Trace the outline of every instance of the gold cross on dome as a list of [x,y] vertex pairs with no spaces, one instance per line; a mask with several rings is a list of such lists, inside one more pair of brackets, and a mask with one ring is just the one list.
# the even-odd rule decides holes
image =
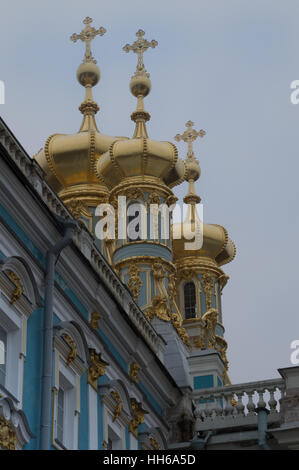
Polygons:
[[102,36],[106,33],[106,29],[102,27],[96,29],[90,25],[93,21],[90,17],[86,17],[82,22],[86,25],[84,29],[78,34],[74,33],[70,38],[74,43],[78,40],[85,42],[86,49],[84,58],[83,63],[89,63],[91,62],[96,64],[97,63],[95,59],[93,57],[91,51],[90,44],[94,37],[98,35]]
[[145,71],[145,69],[143,61],[143,55],[144,53],[149,47],[154,48],[159,44],[156,40],[148,41],[144,38],[142,37],[146,34],[143,30],[139,29],[136,34],[137,38],[137,39],[132,45],[128,44],[126,44],[123,48],[124,51],[128,53],[130,51],[132,51],[138,55],[138,61],[136,70],[140,72]]
[[186,129],[183,134],[178,134],[173,138],[177,141],[183,140],[183,141],[188,143],[188,151],[187,156],[190,157],[194,156],[193,147],[193,142],[199,137],[204,137],[206,133],[204,130],[197,131],[193,128],[194,124],[193,122],[189,120],[186,124]]

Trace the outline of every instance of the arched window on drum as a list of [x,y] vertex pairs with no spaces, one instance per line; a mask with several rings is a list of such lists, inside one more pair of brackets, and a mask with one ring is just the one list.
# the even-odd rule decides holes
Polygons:
[[195,286],[194,282],[190,281],[192,282],[187,282],[184,286],[184,305],[185,319],[195,318],[196,316],[196,295]]

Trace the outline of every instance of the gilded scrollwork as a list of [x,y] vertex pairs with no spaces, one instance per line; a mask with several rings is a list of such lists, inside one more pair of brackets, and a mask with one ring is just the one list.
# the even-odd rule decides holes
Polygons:
[[202,285],[205,293],[206,299],[206,307],[207,311],[211,309],[212,301],[212,294],[213,282],[213,278],[210,273],[204,273],[202,276]]
[[96,353],[97,352],[93,349],[89,349],[91,365],[89,367],[87,373],[87,382],[93,387],[96,392],[97,390],[97,382],[99,377],[104,375],[106,370],[106,366],[109,365],[107,362],[102,359],[100,354]]
[[131,398],[131,405],[133,416],[129,424],[129,430],[137,439],[138,437],[138,426],[144,422],[144,415],[148,413],[147,411],[143,409],[141,403],[137,402],[136,398]]
[[92,215],[85,203],[82,200],[73,198],[65,202],[65,204],[74,217],[77,219],[81,216],[87,217],[88,218],[92,217]]
[[16,440],[17,442],[16,432],[13,428],[10,422],[5,420],[3,417],[0,417],[0,448],[4,449],[5,450],[15,450],[16,448]]
[[66,342],[70,348],[70,351],[68,355],[66,364],[67,364],[68,367],[76,358],[77,356],[77,351],[75,343],[71,337],[67,334],[66,333],[62,335],[63,338]]
[[170,273],[168,277],[168,287],[169,301],[172,309],[175,301],[176,293],[176,276],[174,273]]
[[155,296],[153,300],[152,299],[152,304],[146,311],[147,318],[150,320],[155,316],[159,318],[164,321],[169,321],[170,319],[170,310],[168,304],[168,300],[166,296]]
[[154,191],[150,193],[148,198],[148,202],[149,206],[151,204],[155,204],[160,205],[160,197],[158,193]]
[[186,330],[182,325],[182,321],[181,317],[177,314],[173,314],[175,313],[171,314],[171,321],[173,325],[177,331],[180,337],[184,343],[185,344],[190,347],[191,345],[190,339],[188,334]]
[[155,450],[159,450],[160,448],[160,446],[157,440],[153,437],[152,436],[149,440],[152,446]]
[[23,287],[19,278],[14,272],[8,270],[7,275],[9,278],[13,283],[15,287],[12,293],[11,292],[10,305],[13,305],[19,300],[23,293]]
[[135,362],[132,362],[130,365],[130,369],[129,373],[130,377],[134,382],[138,383],[139,379],[138,374],[140,370],[140,366]]
[[92,312],[91,315],[90,321],[90,325],[91,325],[93,329],[97,330],[99,327],[99,321],[101,317],[101,315],[97,312]]
[[112,420],[113,422],[116,421],[121,414],[122,412],[122,404],[120,396],[117,391],[113,390],[110,393],[110,394],[114,400],[115,400],[116,404],[113,410],[113,416]]
[[128,287],[132,293],[134,300],[136,301],[137,299],[142,286],[142,282],[139,276],[139,269],[136,265],[132,264],[129,268],[128,270],[130,277],[128,283]]

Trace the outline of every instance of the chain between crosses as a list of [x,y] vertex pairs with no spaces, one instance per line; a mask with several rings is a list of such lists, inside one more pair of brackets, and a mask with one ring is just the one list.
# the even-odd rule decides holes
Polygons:
[[98,35],[102,36],[106,33],[106,29],[103,27],[96,29],[90,25],[93,21],[90,17],[86,17],[82,22],[87,26],[78,34],[74,33],[70,38],[73,42],[80,40],[85,43],[86,48],[83,63],[98,63],[93,57],[91,51],[90,44],[93,39]]

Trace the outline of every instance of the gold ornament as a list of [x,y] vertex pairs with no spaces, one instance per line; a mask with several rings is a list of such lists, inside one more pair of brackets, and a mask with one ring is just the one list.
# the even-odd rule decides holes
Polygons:
[[202,283],[203,287],[206,297],[206,309],[209,310],[211,309],[212,297],[213,278],[212,277],[210,273],[204,273],[202,277]]
[[156,295],[152,301],[152,304],[146,311],[147,318],[150,320],[155,316],[159,318],[164,321],[169,321],[170,319],[170,310],[168,304],[168,300],[166,296],[161,297]]
[[92,311],[90,320],[90,324],[96,331],[99,327],[99,320],[101,317],[101,315],[97,312],[93,312]]
[[178,314],[171,314],[171,321],[173,325],[177,331],[180,337],[184,343],[185,344],[190,347],[191,346],[190,339],[186,330],[183,326],[182,328],[182,320]]
[[138,426],[144,422],[144,415],[148,413],[147,411],[143,409],[141,403],[138,403],[136,399],[135,398],[131,398],[131,405],[133,413],[133,417],[129,424],[129,430],[136,438],[137,440],[138,436]]
[[172,309],[175,301],[176,291],[176,277],[174,273],[170,273],[168,279],[168,287],[169,301]]
[[151,204],[155,204],[160,205],[160,197],[158,193],[157,192],[154,192],[150,193],[150,194],[148,198],[148,202],[149,206]]
[[14,305],[16,301],[18,301],[22,295],[23,293],[23,287],[18,276],[13,272],[8,270],[7,275],[11,281],[12,281],[15,286],[15,288],[12,293],[11,296],[10,301],[10,305]]
[[130,275],[130,278],[127,285],[130,290],[132,293],[134,300],[137,301],[138,296],[142,286],[142,282],[139,276],[139,268],[135,265],[132,264],[129,268],[128,271]]
[[132,362],[130,365],[130,370],[129,375],[130,373],[130,378],[137,383],[139,382],[138,373],[140,369],[140,367],[136,362]]
[[116,405],[113,411],[113,416],[112,420],[113,422],[121,415],[122,411],[122,406],[121,399],[118,393],[119,392],[113,391],[110,392],[110,394],[115,401],[116,403]]
[[10,422],[5,420],[3,417],[0,417],[0,448],[1,448],[5,450],[15,450],[16,448],[16,432],[13,428]]
[[71,349],[68,355],[67,361],[66,363],[68,367],[76,358],[77,356],[77,351],[76,346],[74,342],[70,336],[66,334],[63,334],[62,336]]
[[152,437],[149,439],[152,446],[155,450],[159,450],[160,448],[159,444],[155,438],[153,437]]
[[97,382],[99,377],[104,375],[105,374],[106,366],[109,365],[109,364],[101,359],[101,355],[97,353],[94,349],[89,349],[91,363],[92,363],[88,369],[87,376],[87,383],[91,385],[94,389],[96,392],[97,390]]
[[67,201],[65,201],[65,204],[74,217],[77,219],[81,216],[90,217],[92,217],[92,215],[88,208],[84,203],[82,200],[76,199],[71,199]]

